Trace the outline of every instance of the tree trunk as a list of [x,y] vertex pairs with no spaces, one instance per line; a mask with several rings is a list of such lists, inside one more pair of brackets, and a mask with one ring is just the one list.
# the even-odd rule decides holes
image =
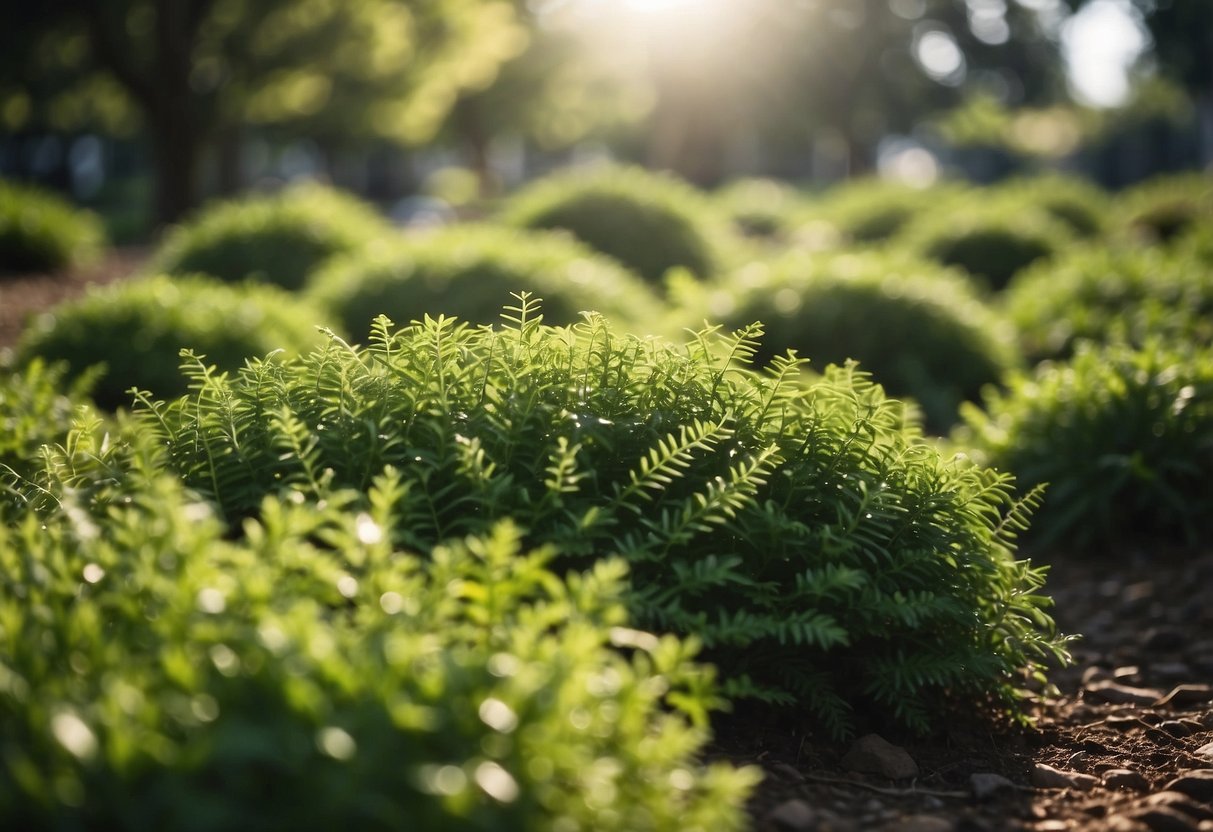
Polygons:
[[181,119],[176,119],[171,112],[144,112],[150,126],[155,177],[154,216],[157,225],[167,225],[180,221],[199,201],[200,168],[204,145],[203,137]]

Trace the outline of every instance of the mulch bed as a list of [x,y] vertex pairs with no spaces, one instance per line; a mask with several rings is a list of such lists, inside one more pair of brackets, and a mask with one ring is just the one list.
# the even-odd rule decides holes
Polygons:
[[1034,702],[1035,728],[998,730],[971,715],[960,714],[945,735],[923,738],[886,735],[917,763],[918,777],[900,779],[852,770],[845,758],[850,743],[831,743],[798,728],[793,721],[760,724],[741,715],[723,726],[714,751],[721,757],[762,766],[767,777],[750,805],[757,830],[907,830],[911,832],[973,832],[1085,830],[1180,832],[1213,830],[1213,575],[1213,555],[1183,558],[1171,554],[1154,560],[1055,561],[1046,590],[1056,599],[1055,617],[1064,632],[1084,634],[1074,648],[1076,665],[1051,674],[1062,696]]
[[[1056,559],[1046,589],[1056,600],[1055,616],[1062,631],[1084,635],[1074,649],[1076,665],[1051,675],[1062,696],[1033,702],[1036,725],[1029,729],[998,728],[974,714],[959,714],[946,733],[925,739],[887,734],[885,738],[904,750],[893,762],[912,760],[918,775],[900,778],[857,770],[848,743],[829,742],[788,714],[760,717],[739,713],[720,723],[710,756],[763,767],[765,778],[749,805],[758,832],[901,830],[905,832],[974,832],[1088,830],[1123,832],[1213,832],[1213,554],[1185,557],[1165,551],[1103,561]],[[102,263],[61,275],[0,276],[0,349],[13,345],[30,316],[89,288],[133,275],[147,258],[144,250],[114,251]]]
[[147,259],[148,253],[145,248],[121,248],[108,252],[102,260],[89,265],[59,273],[19,275],[0,274],[0,349],[13,346],[31,317],[64,300],[83,294],[89,286],[106,284],[129,276],[139,270]]

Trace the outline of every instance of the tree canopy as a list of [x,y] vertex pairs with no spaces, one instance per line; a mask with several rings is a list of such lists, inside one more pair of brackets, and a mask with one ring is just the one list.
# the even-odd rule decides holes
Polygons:
[[118,129],[136,122],[151,142],[157,182],[157,218],[175,220],[198,200],[198,172],[204,152],[228,130],[248,125],[305,134],[314,138],[373,137],[406,143],[422,142],[434,134],[461,90],[490,84],[499,64],[522,49],[527,34],[517,24],[512,5],[501,0],[106,0],[50,0],[32,7],[0,35],[5,84],[0,90],[0,113],[8,129]]

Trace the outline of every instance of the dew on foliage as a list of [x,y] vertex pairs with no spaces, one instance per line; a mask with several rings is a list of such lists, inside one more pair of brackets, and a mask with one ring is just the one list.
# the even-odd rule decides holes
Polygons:
[[380,605],[385,614],[392,615],[399,613],[403,609],[404,599],[400,594],[393,591],[389,591],[382,594],[379,600]]
[[590,726],[592,719],[590,712],[583,708],[578,707],[573,709],[569,714],[568,718],[571,725],[578,731],[584,731]]
[[56,740],[70,753],[79,759],[86,760],[92,758],[97,751],[98,743],[95,735],[92,730],[79,716],[69,711],[65,711],[53,717],[51,723],[51,730]]
[[333,726],[327,726],[318,731],[316,737],[316,744],[320,751],[336,760],[343,761],[351,759],[357,751],[357,744],[353,737],[343,729]]
[[429,793],[451,796],[461,793],[467,787],[467,778],[463,770],[456,766],[450,765],[423,767],[421,774],[423,786]]
[[502,803],[510,803],[517,799],[519,792],[519,787],[513,776],[496,762],[487,761],[480,764],[475,771],[475,779],[477,783],[489,796]]
[[204,588],[197,593],[196,604],[198,609],[207,614],[220,614],[226,609],[226,600],[223,594],[220,590],[213,588]]
[[289,643],[289,638],[281,629],[276,626],[271,624],[261,626],[258,630],[258,636],[267,649],[273,653],[278,654],[285,650]]
[[478,711],[481,721],[494,730],[504,733],[511,733],[518,724],[518,718],[514,711],[507,704],[496,698],[491,697],[484,700],[481,704]]
[[82,574],[85,581],[91,584],[95,584],[101,580],[106,574],[106,570],[102,567],[95,563],[88,563],[83,569]]
[[231,648],[224,644],[216,644],[211,647],[209,653],[211,659],[217,670],[225,676],[232,677],[240,672],[240,658]]
[[367,545],[373,545],[379,543],[383,538],[383,530],[368,513],[360,513],[355,520],[355,530],[356,536],[360,543]]
[[687,769],[677,768],[670,772],[668,776],[668,781],[671,787],[679,791],[690,791],[694,786],[694,777]]
[[219,716],[220,708],[217,700],[213,696],[203,693],[197,695],[192,698],[190,705],[191,712],[200,722],[205,723],[213,722]]
[[488,664],[488,670],[494,676],[500,678],[507,678],[516,675],[521,666],[520,660],[512,654],[500,652],[490,657]]
[[348,599],[352,599],[357,595],[358,589],[358,581],[350,575],[343,575],[336,583],[338,591],[342,596]]

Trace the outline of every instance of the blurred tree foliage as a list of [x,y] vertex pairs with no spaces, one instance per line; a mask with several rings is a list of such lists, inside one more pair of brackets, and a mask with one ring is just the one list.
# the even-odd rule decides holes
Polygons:
[[660,12],[632,11],[633,19],[611,32],[611,21],[628,17],[622,10],[585,0],[587,28],[599,49],[616,53],[617,66],[627,61],[647,85],[653,102],[648,124],[650,164],[674,169],[700,184],[713,184],[722,176],[721,162],[739,147],[777,155],[784,149],[801,155],[806,143],[817,138],[835,142],[849,158],[852,170],[868,167],[878,141],[891,132],[908,132],[927,114],[952,107],[973,89],[986,89],[1012,103],[1048,100],[1063,92],[1063,70],[1057,43],[1040,14],[1019,3],[929,0],[752,0],[746,3],[670,3]]
[[406,143],[424,141],[434,134],[461,90],[490,84],[500,63],[524,48],[526,36],[510,3],[499,0],[79,0],[45,0],[6,18],[0,39],[0,120],[8,131],[23,129],[131,131],[137,124],[150,140],[157,184],[156,213],[161,222],[177,219],[198,200],[199,172],[203,155],[244,124],[301,132],[320,141],[369,136]]

